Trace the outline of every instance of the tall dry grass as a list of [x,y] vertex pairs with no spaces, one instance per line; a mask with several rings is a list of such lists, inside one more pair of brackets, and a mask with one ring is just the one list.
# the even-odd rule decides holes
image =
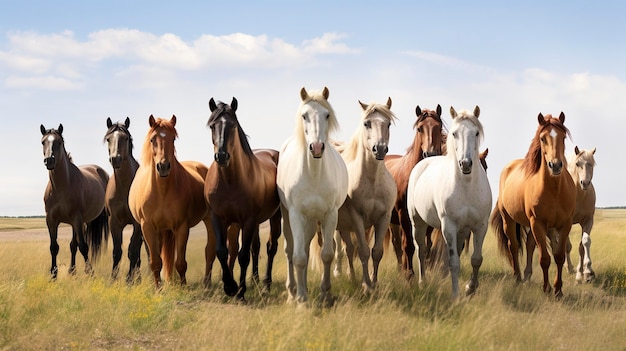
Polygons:
[[[213,286],[206,290],[202,286],[205,237],[200,226],[193,229],[188,248],[188,286],[169,284],[160,292],[155,292],[144,251],[142,258],[142,282],[128,287],[123,280],[110,282],[111,248],[95,266],[95,276],[89,277],[82,272],[85,263],[78,259],[79,273],[72,277],[66,273],[69,260],[69,239],[60,239],[60,273],[57,282],[49,282],[47,273],[50,265],[49,243],[44,236],[24,241],[0,240],[0,348],[14,350],[99,350],[162,350],[526,350],[530,349],[613,350],[626,348],[626,269],[624,235],[626,231],[626,211],[599,210],[592,236],[592,252],[597,278],[593,284],[578,285],[573,276],[567,275],[564,281],[564,299],[557,301],[541,292],[541,271],[537,265],[531,282],[523,285],[515,283],[505,260],[497,253],[493,232],[487,235],[478,291],[474,297],[452,302],[450,298],[450,281],[434,274],[421,286],[406,283],[396,269],[393,255],[385,254],[376,292],[370,296],[362,295],[359,282],[352,282],[345,276],[332,279],[332,291],[338,299],[331,309],[322,308],[313,302],[306,308],[286,304],[285,286],[286,266],[282,250],[276,257],[273,290],[263,295],[252,283],[247,294],[248,304],[242,304],[224,295],[221,288],[219,264],[215,264]],[[308,284],[313,301],[319,294],[319,272],[311,271]],[[468,256],[462,256],[462,280],[469,279],[470,264]],[[581,239],[578,227],[574,227],[571,237],[575,244]],[[128,260],[124,256],[122,272],[128,269]]]

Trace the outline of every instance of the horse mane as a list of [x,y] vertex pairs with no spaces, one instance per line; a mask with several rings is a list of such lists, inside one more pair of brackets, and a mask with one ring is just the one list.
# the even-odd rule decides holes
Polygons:
[[225,114],[231,117],[235,122],[237,126],[238,135],[241,143],[242,148],[245,154],[250,156],[255,154],[254,153],[248,141],[248,135],[244,131],[240,124],[236,115],[236,112],[232,110],[231,106],[219,100],[216,105],[217,107],[211,114],[207,123],[207,125],[213,124],[221,115]]
[[[307,93],[307,97],[301,102],[300,107],[298,111],[306,104],[312,101],[316,102],[323,106],[329,113],[328,124],[328,133],[329,135],[338,131],[339,131],[339,124],[334,111],[330,104],[321,91],[311,91]],[[305,142],[304,135],[303,123],[301,121],[301,117],[299,114],[297,117],[296,130],[295,134],[299,137],[297,139],[302,145]]]
[[[354,132],[349,143],[343,146],[343,151],[342,155],[346,161],[351,161],[355,159],[358,153],[359,148],[362,144],[361,138],[363,125],[362,122]],[[363,110],[361,117],[361,121],[362,121],[372,114],[378,112],[393,123],[397,120],[397,118],[387,105],[375,103],[370,103],[365,110]]]
[[103,142],[106,142],[107,137],[114,133],[114,132],[119,131],[123,133],[128,135],[129,139],[129,152],[132,156],[132,151],[134,146],[133,143],[133,139],[131,134],[125,124],[121,123],[118,122],[118,123],[111,124],[113,125],[107,130],[103,139]]
[[[463,110],[458,111],[457,116],[453,119],[453,123],[460,123],[464,120],[467,120],[474,124],[479,130],[479,146],[482,142],[484,137],[484,131],[483,126],[478,117],[474,116],[474,114],[470,111],[465,109],[461,109]],[[454,145],[452,145],[454,138],[448,138],[446,133],[443,139],[446,143],[446,150],[451,149],[449,150],[454,150]]]
[[[543,155],[542,157],[540,135],[545,130],[553,127],[558,129],[571,138],[570,130],[557,118],[553,118],[551,114],[547,114],[544,116],[545,124],[540,124],[530,145],[527,153],[523,160],[521,167],[524,171],[526,175],[531,175],[537,173],[541,166]],[[566,164],[564,168],[568,168]]]
[[155,164],[152,157],[151,142],[151,136],[153,132],[157,129],[162,128],[171,131],[174,135],[175,140],[178,136],[177,132],[173,124],[168,120],[161,118],[156,118],[154,123],[147,133],[144,142],[142,149],[142,164],[149,165]]

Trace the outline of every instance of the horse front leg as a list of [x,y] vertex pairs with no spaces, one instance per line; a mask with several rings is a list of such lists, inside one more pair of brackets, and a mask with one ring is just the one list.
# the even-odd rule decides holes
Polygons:
[[270,235],[269,239],[266,244],[267,260],[267,264],[265,276],[263,282],[265,291],[269,291],[272,283],[272,278],[273,262],[276,254],[278,250],[278,241],[282,231],[281,226],[282,216],[280,210],[277,210],[274,214],[270,219]]
[[154,279],[155,287],[157,290],[161,288],[161,271],[163,266],[163,262],[161,256],[161,251],[162,233],[157,231],[150,225],[142,223],[142,232],[150,254],[149,260],[150,264],[150,268],[152,272]]
[[47,218],[46,220],[49,233],[50,241],[51,265],[50,272],[51,280],[56,280],[58,272],[57,259],[58,254],[59,250],[59,246],[57,241],[58,235],[58,228],[59,224],[58,222],[54,222]]
[[[403,235],[402,240],[404,253],[403,258],[403,266],[405,270],[405,277],[409,282],[413,278],[415,274],[413,266],[413,256],[416,249],[414,241],[414,237],[412,231],[413,230],[407,209],[403,209],[400,216]],[[426,248],[426,233],[424,233],[424,250],[428,250]]]
[[[481,226],[474,229],[472,233],[473,239],[473,249],[471,259],[472,269],[472,274],[470,280],[467,284],[465,288],[465,292],[467,296],[474,294],[476,290],[479,285],[478,278],[479,270],[482,264],[483,260],[482,250],[483,246],[484,239],[488,228],[488,220],[486,220]],[[464,249],[469,250],[467,247]]]
[[112,256],[113,262],[111,274],[111,280],[117,280],[119,273],[119,264],[121,260],[123,251],[122,248],[122,237],[123,225],[119,224],[119,223],[114,216],[109,216],[109,226],[113,243],[113,249]]
[[212,213],[211,220],[216,239],[217,246],[216,247],[216,254],[222,268],[222,278],[225,293],[229,296],[234,296],[238,290],[238,286],[233,277],[232,272],[228,264],[228,249],[226,245],[227,237],[227,226],[219,217]]
[[526,230],[527,229],[522,227],[517,223],[516,228],[517,233],[521,236],[526,236],[526,268],[525,266],[523,281],[530,281],[532,275],[533,267],[532,268],[533,263],[534,253],[536,246],[537,246],[533,235]]
[[283,229],[285,240],[285,245],[284,250],[287,262],[287,276],[285,284],[287,290],[288,296],[287,303],[292,302],[296,300],[296,295],[297,291],[294,270],[295,269],[293,261],[294,247],[293,236],[290,222],[289,217],[289,213],[281,204],[281,213],[284,221],[283,225]]
[[592,282],[595,277],[595,273],[592,268],[592,260],[590,255],[591,241],[590,233],[592,229],[594,220],[592,215],[581,224],[583,229],[581,238],[581,242],[579,246],[580,263],[582,276],[579,280],[577,275],[577,282],[582,280],[587,283]]
[[338,216],[337,209],[330,211],[325,220],[321,225],[323,240],[321,253],[321,257],[323,264],[323,270],[320,287],[321,293],[320,299],[323,304],[328,307],[333,305],[334,299],[331,293],[331,283],[330,279],[332,262],[334,257],[334,251],[333,236],[337,224]]
[[[453,300],[459,297],[459,286],[458,281],[460,270],[460,256],[458,250],[458,243],[459,229],[456,223],[445,219],[442,222],[441,231],[445,238],[449,255],[449,269],[451,280],[452,290],[451,296]],[[473,254],[472,258],[474,258]],[[481,259],[482,264],[482,256]]]
[[512,267],[515,278],[517,282],[522,282],[521,271],[519,261],[519,253],[520,243],[516,234],[515,233],[515,226],[517,225],[511,217],[500,212],[503,220],[502,224],[502,228],[508,240],[508,251],[510,263]]
[[[548,293],[552,290],[549,284],[549,268],[551,259],[547,247],[547,229],[545,225],[539,222],[535,219],[531,217],[531,230],[534,237],[536,243],[539,249],[539,256],[540,266],[542,267],[543,275],[543,288],[544,293]],[[565,242],[559,242],[558,245],[565,247]],[[564,255],[563,256],[563,260],[561,263],[561,268],[564,261]],[[564,236],[563,239],[567,239]],[[561,252],[564,254],[564,250]],[[555,258],[556,261],[556,255]]]
[[186,285],[186,273],[188,266],[186,259],[186,249],[188,241],[189,235],[189,226],[185,223],[180,226],[174,233],[176,257],[175,260],[175,267],[179,275],[180,279],[182,285]]
[[566,245],[571,228],[571,221],[569,224],[559,228],[558,233],[557,232],[558,238],[557,249],[554,253],[554,259],[556,263],[557,267],[557,271],[556,278],[554,284],[555,291],[554,293],[557,300],[563,296],[562,289],[562,274],[563,266],[565,261],[565,257]]
[[[245,293],[247,289],[246,280],[247,271],[251,258],[251,248],[252,247],[255,235],[258,240],[258,225],[253,221],[249,221],[242,226],[242,244],[238,254],[238,259],[240,267],[240,276],[239,287],[237,297],[240,301],[245,301]],[[258,278],[258,270],[257,272],[257,280]]]
[[128,284],[141,280],[140,272],[141,260],[141,250],[143,242],[144,242],[140,225],[134,221],[133,226],[133,232],[131,236],[128,248],[128,256],[130,263],[129,269],[126,280]]
[[207,243],[205,247],[205,275],[203,279],[203,284],[206,289],[210,286],[212,273],[213,264],[216,257],[216,239],[211,221],[210,216],[206,216],[203,220],[205,227],[207,231]]
[[385,215],[377,222],[373,229],[369,229],[374,231],[374,244],[371,250],[372,264],[373,262],[371,278],[372,284],[375,288],[376,287],[378,279],[379,266],[383,256],[384,252],[384,239],[387,232],[388,225],[390,216]]

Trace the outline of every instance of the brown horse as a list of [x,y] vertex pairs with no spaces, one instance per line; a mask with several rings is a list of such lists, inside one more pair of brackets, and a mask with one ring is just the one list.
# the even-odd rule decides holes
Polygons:
[[[246,272],[250,261],[251,247],[255,241],[253,250],[253,275],[258,280],[259,224],[270,219],[271,230],[270,239],[267,244],[268,263],[264,283],[268,290],[272,281],[271,275],[273,260],[277,250],[279,237],[281,233],[281,213],[279,209],[280,203],[276,186],[276,174],[278,159],[278,151],[266,149],[262,150],[252,150],[248,142],[247,137],[236,116],[238,102],[234,97],[230,105],[220,102],[216,103],[212,97],[209,102],[211,115],[207,123],[211,130],[214,149],[214,159],[205,178],[204,189],[205,197],[209,204],[211,218],[217,242],[217,255],[223,270],[224,291],[231,297],[236,293],[239,299],[244,300],[246,289]],[[234,280],[228,262],[227,229],[234,224],[242,229],[242,241],[238,256],[241,270],[239,288]],[[207,267],[213,262],[207,262]]]
[[412,232],[412,226],[407,211],[407,202],[406,193],[410,174],[414,166],[424,158],[442,154],[443,132],[443,123],[441,119],[442,108],[438,104],[436,110],[421,109],[418,105],[415,110],[417,119],[413,127],[416,131],[415,136],[405,155],[386,155],[384,161],[386,166],[392,175],[396,183],[397,189],[396,203],[393,210],[390,225],[392,241],[398,262],[404,271],[408,280],[414,276],[413,264],[412,260],[415,249]]
[[169,121],[161,118],[156,119],[151,115],[149,119],[149,129],[142,148],[142,164],[137,171],[129,192],[129,206],[135,220],[140,223],[144,238],[150,253],[150,264],[157,288],[161,286],[160,272],[163,267],[165,279],[170,280],[174,262],[182,284],[186,284],[186,248],[190,228],[203,221],[207,229],[207,245],[205,251],[207,255],[214,254],[215,237],[212,233],[208,207],[203,195],[204,179],[209,168],[200,162],[190,161],[179,162],[176,157],[174,142],[177,136],[175,115]]
[[70,274],[74,274],[76,269],[76,254],[78,249],[84,257],[85,263],[85,272],[91,274],[93,270],[88,254],[91,249],[92,259],[97,259],[102,247],[102,242],[108,238],[107,214],[104,207],[105,191],[109,177],[106,171],[99,166],[91,165],[75,166],[65,148],[62,123],[57,129],[46,129],[42,124],[40,127],[45,165],[48,170],[49,180],[44,195],[46,218],[50,239],[50,249],[52,261],[50,272],[52,279],[56,279],[58,271],[56,259],[59,251],[59,246],[57,242],[58,229],[59,223],[69,223],[72,227],[72,238],[70,244],[71,255]]
[[113,123],[110,118],[107,118],[107,131],[104,138],[108,146],[109,161],[113,169],[113,174],[108,183],[106,190],[105,203],[107,212],[109,216],[109,225],[113,242],[113,258],[112,279],[117,279],[119,271],[119,263],[122,257],[122,250],[123,230],[126,225],[133,225],[133,231],[128,248],[128,257],[130,261],[130,266],[126,281],[130,283],[139,277],[141,261],[140,254],[143,239],[140,225],[133,217],[128,204],[128,196],[131,185],[139,165],[132,153],[133,145],[133,140],[129,130],[130,120],[127,116],[124,122]]
[[[496,234],[501,251],[508,259],[513,268],[515,277],[518,281],[522,280],[517,254],[521,251],[520,238],[527,234],[518,227],[529,227],[534,240],[540,249],[539,258],[543,273],[543,291],[547,293],[551,290],[548,277],[548,271],[551,259],[548,250],[548,238],[552,246],[554,258],[557,266],[557,271],[554,287],[556,297],[562,297],[562,270],[565,259],[566,246],[573,219],[576,202],[576,190],[572,178],[567,170],[564,152],[564,141],[570,131],[564,126],[565,116],[562,112],[557,119],[549,115],[538,114],[538,128],[524,159],[513,160],[501,172],[498,200],[491,216],[491,224]],[[530,279],[530,274],[525,274],[524,280]]]

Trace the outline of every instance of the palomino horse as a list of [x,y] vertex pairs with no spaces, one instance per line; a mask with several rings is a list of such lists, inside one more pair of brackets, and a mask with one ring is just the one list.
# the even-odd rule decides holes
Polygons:
[[132,153],[133,145],[133,140],[129,130],[130,120],[127,116],[124,122],[113,123],[110,118],[107,118],[107,131],[104,138],[108,146],[109,161],[113,169],[113,174],[108,183],[106,190],[105,203],[107,212],[109,216],[109,225],[113,242],[113,259],[112,278],[116,279],[119,272],[119,263],[122,257],[122,250],[123,230],[126,225],[133,225],[133,231],[128,248],[128,257],[130,261],[130,266],[126,282],[131,283],[134,279],[139,277],[141,261],[140,254],[143,239],[140,225],[133,217],[128,204],[128,194],[139,165]]
[[301,103],[298,110],[295,134],[285,141],[281,148],[278,166],[277,183],[284,223],[285,249],[288,266],[288,274],[286,284],[289,301],[296,300],[302,304],[308,300],[307,281],[307,273],[310,243],[319,226],[323,237],[321,256],[324,265],[321,282],[321,301],[332,304],[330,274],[331,265],[333,258],[333,234],[337,226],[339,208],[346,199],[348,188],[348,173],[345,163],[339,153],[329,143],[329,134],[338,129],[338,123],[333,110],[328,101],[329,92],[326,86],[322,92],[313,92],[309,94],[303,87],[300,91]]
[[473,270],[465,291],[467,295],[473,294],[478,285],[478,275],[482,260],[482,245],[487,231],[492,202],[492,194],[486,173],[479,161],[479,145],[483,137],[483,127],[478,118],[480,110],[477,105],[473,112],[462,110],[458,114],[452,106],[450,112],[453,122],[447,137],[447,155],[428,158],[417,164],[411,172],[407,193],[407,206],[418,251],[420,273],[419,280],[423,281],[425,270],[427,249],[426,238],[428,227],[441,228],[449,253],[449,267],[452,283],[452,297],[457,298],[459,293],[458,278],[460,267],[459,252],[466,237],[473,232],[473,250],[471,260]]
[[[363,269],[362,285],[366,292],[370,290],[375,286],[377,280],[379,263],[383,255],[383,242],[389,226],[391,214],[396,198],[396,186],[394,180],[383,161],[388,150],[389,134],[390,125],[396,118],[390,109],[391,105],[391,97],[385,105],[375,103],[365,104],[359,101],[362,109],[361,119],[358,127],[349,142],[343,148],[341,154],[347,166],[349,181],[348,193],[345,201],[339,209],[337,228],[345,245],[351,276],[355,276],[352,259],[354,255],[354,246],[352,242],[351,233],[356,233],[359,255]],[[371,280],[369,274],[369,267],[370,248],[365,232],[374,227],[374,247],[370,250],[373,261],[373,270]],[[336,253],[339,264],[341,256],[340,240],[336,240],[337,247]],[[336,266],[336,275],[341,269]]]
[[57,258],[59,247],[57,240],[59,223],[69,223],[72,227],[72,238],[70,244],[71,256],[70,273],[74,275],[76,268],[76,253],[79,249],[85,261],[85,272],[91,274],[93,270],[89,257],[89,249],[93,259],[97,259],[102,247],[102,241],[107,239],[108,230],[107,215],[104,207],[105,201],[105,191],[109,177],[106,171],[97,165],[84,165],[77,167],[65,149],[62,123],[57,129],[46,129],[42,124],[40,127],[45,165],[48,170],[49,180],[44,195],[46,218],[50,239],[50,249],[52,261],[50,272],[52,279],[56,279],[58,271]]
[[[579,262],[575,270],[571,261],[570,252],[572,247],[569,235],[566,250],[566,261],[568,266],[568,270],[572,273],[576,272],[576,281],[590,283],[596,275],[591,266],[590,248],[591,244],[590,234],[594,221],[596,195],[595,189],[592,183],[593,172],[595,165],[595,161],[594,156],[596,149],[588,150],[580,150],[576,145],[575,152],[568,157],[567,169],[572,177],[577,190],[576,195],[576,205],[572,224],[580,224],[582,231],[581,241],[579,244]],[[532,264],[534,249],[536,245],[531,236],[527,240],[527,262],[525,272],[532,272]]]
[[397,190],[396,203],[392,212],[391,222],[390,226],[393,244],[398,261],[405,273],[408,280],[414,276],[413,264],[412,260],[415,249],[410,220],[406,208],[406,194],[410,172],[417,163],[427,157],[442,154],[443,124],[441,118],[441,106],[437,105],[436,111],[426,109],[422,110],[418,105],[415,110],[417,119],[413,127],[416,131],[415,136],[405,155],[386,155],[385,164],[396,182]]
[[[525,158],[512,161],[501,172],[498,200],[491,216],[491,223],[496,234],[501,252],[506,255],[518,281],[522,280],[518,258],[520,248],[520,235],[525,235],[525,231],[519,231],[519,227],[530,227],[534,240],[540,248],[539,258],[543,273],[543,291],[547,293],[551,290],[548,278],[548,271],[550,264],[547,239],[550,239],[557,268],[557,272],[554,287],[556,297],[562,297],[562,270],[565,259],[566,246],[573,219],[576,202],[576,190],[571,176],[565,167],[566,161],[564,154],[564,141],[570,131],[564,126],[565,116],[562,111],[558,118],[542,114],[538,115],[538,127]],[[524,280],[530,279],[530,272],[525,272]]]
[[[243,301],[246,290],[246,272],[250,261],[251,247],[254,240],[259,241],[259,224],[269,219],[271,226],[270,240],[267,245],[268,264],[264,280],[265,286],[268,290],[272,282],[271,273],[274,256],[277,252],[278,240],[281,233],[281,214],[279,210],[280,203],[276,186],[276,172],[278,160],[278,150],[251,150],[247,137],[236,116],[238,103],[234,96],[230,105],[220,102],[216,103],[212,97],[209,102],[211,115],[207,123],[211,130],[215,162],[210,165],[204,184],[204,195],[209,204],[211,218],[217,242],[217,255],[223,270],[224,291],[229,295],[236,294]],[[242,244],[238,254],[238,258],[241,270],[239,288],[233,278],[231,268],[228,263],[227,230],[233,223],[242,229]],[[258,278],[258,245],[253,264],[253,277]],[[229,237],[231,241],[236,238]]]
[[203,221],[207,229],[207,245],[205,251],[207,255],[214,255],[215,241],[211,226],[207,203],[203,195],[204,183],[208,167],[199,162],[189,161],[180,162],[176,159],[174,142],[177,136],[175,115],[169,121],[161,118],[156,119],[151,115],[149,119],[149,129],[142,148],[142,164],[137,171],[129,193],[129,206],[135,220],[140,223],[144,238],[150,253],[150,264],[157,289],[161,286],[160,272],[163,267],[166,281],[170,279],[174,263],[182,284],[186,284],[186,248],[190,228]]

